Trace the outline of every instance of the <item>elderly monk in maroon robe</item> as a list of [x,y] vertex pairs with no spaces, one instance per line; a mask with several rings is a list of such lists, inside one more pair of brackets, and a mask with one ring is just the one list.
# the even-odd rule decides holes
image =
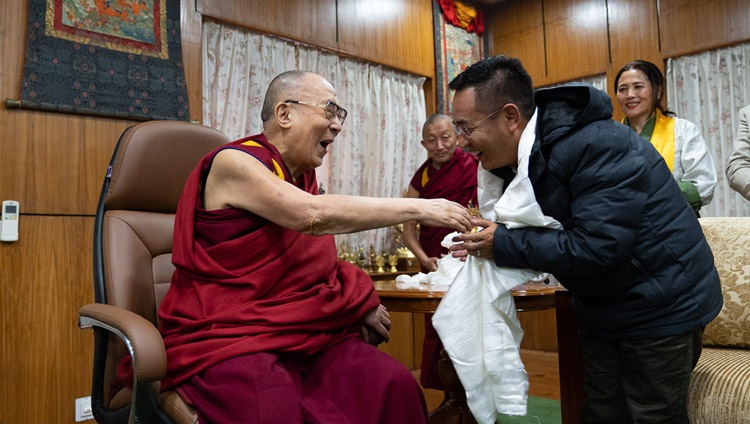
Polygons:
[[[477,205],[477,178],[478,160],[474,155],[464,152],[457,143],[457,137],[450,116],[442,114],[434,114],[428,118],[423,127],[421,143],[427,151],[428,158],[414,174],[405,197],[429,199],[445,198],[466,206],[470,204]],[[437,260],[449,251],[440,244],[446,235],[454,231],[453,228],[421,225],[417,239],[416,221],[411,221],[404,224],[403,238],[406,245],[420,261],[421,271],[427,273],[437,270]],[[423,387],[442,390],[444,387],[438,376],[437,363],[442,345],[431,321],[432,314],[426,314],[425,319],[425,332],[421,368],[420,381]]]
[[[207,155],[188,179],[176,215],[173,258],[176,269],[169,290],[158,311],[168,359],[168,372],[161,389],[175,388],[197,409],[202,423],[426,423],[426,409],[421,390],[408,369],[369,343],[376,339],[388,340],[390,321],[369,277],[361,269],[338,260],[333,234],[355,232],[415,220],[429,226],[448,226],[463,231],[470,229],[469,213],[461,205],[447,200],[387,199],[334,195],[318,195],[315,171],[341,129],[347,114],[339,105],[333,85],[317,74],[293,70],[277,76],[269,86],[262,109],[263,134],[233,142]],[[121,374],[126,373],[128,364],[122,364]]]

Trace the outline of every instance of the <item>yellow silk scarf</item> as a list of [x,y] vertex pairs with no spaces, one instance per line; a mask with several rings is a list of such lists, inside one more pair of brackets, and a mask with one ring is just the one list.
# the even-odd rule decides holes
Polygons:
[[651,137],[650,142],[656,149],[664,159],[669,168],[670,172],[673,171],[675,146],[675,138],[674,133],[675,119],[670,117],[664,116],[658,108],[656,111],[656,120],[654,130]]
[[[661,155],[667,164],[670,171],[673,171],[675,142],[674,133],[675,119],[664,115],[659,109],[656,109],[656,119],[654,128],[649,141]],[[627,125],[627,118],[623,118],[620,122]]]

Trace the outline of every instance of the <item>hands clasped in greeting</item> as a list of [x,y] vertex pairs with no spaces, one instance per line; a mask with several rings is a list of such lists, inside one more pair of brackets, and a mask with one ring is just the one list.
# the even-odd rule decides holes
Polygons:
[[458,243],[449,248],[453,257],[459,258],[464,262],[469,255],[489,259],[493,259],[493,242],[495,229],[497,228],[497,223],[481,218],[471,218],[471,222],[472,226],[481,228],[481,231],[464,233],[453,238],[453,241]]

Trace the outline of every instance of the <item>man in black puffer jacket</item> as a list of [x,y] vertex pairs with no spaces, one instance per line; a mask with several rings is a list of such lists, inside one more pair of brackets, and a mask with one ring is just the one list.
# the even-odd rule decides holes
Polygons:
[[514,177],[520,136],[535,137],[529,161],[529,177],[542,212],[561,222],[563,231],[540,228],[509,228],[480,218],[472,223],[485,229],[480,232],[462,235],[455,240],[464,242],[451,248],[455,257],[474,255],[492,259],[498,267],[528,268],[551,273],[572,293],[579,320],[579,338],[583,352],[586,396],[584,423],[687,423],[687,393],[690,375],[700,355],[703,329],[722,308],[722,294],[712,254],[697,220],[657,151],[627,127],[612,120],[612,104],[606,93],[584,84],[572,84],[533,92],[531,78],[517,59],[497,55],[476,63],[455,78],[448,87],[456,91],[453,102],[453,119],[458,133],[478,157],[482,167],[507,181]]

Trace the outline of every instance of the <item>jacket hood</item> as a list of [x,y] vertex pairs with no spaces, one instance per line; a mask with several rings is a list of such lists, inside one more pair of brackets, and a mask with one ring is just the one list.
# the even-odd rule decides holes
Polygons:
[[592,122],[612,118],[612,103],[610,98],[606,93],[587,84],[581,83],[570,83],[562,86],[538,90],[535,94],[535,101],[539,110],[537,115],[543,118],[537,123],[537,138],[541,139],[541,144],[549,143]]

